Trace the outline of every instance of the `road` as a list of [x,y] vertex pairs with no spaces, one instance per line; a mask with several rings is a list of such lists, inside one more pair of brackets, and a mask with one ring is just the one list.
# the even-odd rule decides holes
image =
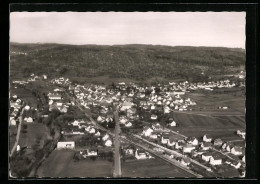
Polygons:
[[17,132],[16,139],[15,143],[11,151],[10,156],[11,158],[13,154],[17,147],[19,141],[21,129],[22,123],[22,117],[24,110],[24,106],[19,117],[19,123]]
[[120,149],[120,139],[119,135],[120,133],[120,129],[118,113],[118,108],[117,106],[114,112],[114,117],[116,124],[115,128],[114,145],[115,149],[114,158],[114,177],[121,177],[122,172],[121,171],[121,166]]

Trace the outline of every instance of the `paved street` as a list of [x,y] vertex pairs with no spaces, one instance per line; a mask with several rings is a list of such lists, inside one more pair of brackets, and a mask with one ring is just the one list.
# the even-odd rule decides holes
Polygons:
[[119,138],[120,130],[119,120],[118,113],[118,108],[116,108],[114,112],[114,116],[116,124],[115,128],[114,145],[115,149],[114,156],[114,177],[121,177],[121,167],[120,150],[120,136]]

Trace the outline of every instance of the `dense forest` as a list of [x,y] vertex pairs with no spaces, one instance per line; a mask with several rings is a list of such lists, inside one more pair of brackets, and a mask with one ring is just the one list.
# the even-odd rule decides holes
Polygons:
[[181,78],[192,81],[198,81],[207,80],[209,77],[214,78],[214,76],[236,74],[245,67],[245,50],[236,48],[206,47],[171,46],[151,45],[117,45],[111,46],[89,45],[73,45],[51,44],[28,44],[10,43],[10,77],[21,76],[25,77],[33,73],[40,75],[45,74],[52,77],[60,76],[75,77],[88,77],[107,76],[115,78],[127,78],[137,80],[145,80],[154,77],[159,77],[169,79]]

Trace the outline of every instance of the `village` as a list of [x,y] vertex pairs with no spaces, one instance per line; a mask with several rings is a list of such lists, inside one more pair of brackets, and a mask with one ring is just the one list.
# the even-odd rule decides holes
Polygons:
[[[48,113],[54,111],[58,111],[63,114],[67,114],[70,109],[78,107],[84,111],[87,115],[80,118],[73,118],[63,122],[60,128],[60,135],[55,149],[60,150],[75,150],[74,160],[79,160],[91,158],[92,160],[101,159],[113,160],[114,144],[114,131],[116,123],[119,123],[121,131],[120,136],[120,158],[125,161],[132,160],[154,159],[158,154],[165,158],[169,161],[174,159],[183,168],[202,175],[204,171],[195,167],[203,167],[208,173],[224,173],[232,168],[238,171],[240,176],[245,176],[245,145],[230,141],[224,141],[221,137],[211,136],[210,133],[199,136],[187,136],[179,132],[178,128],[182,126],[183,122],[176,119],[174,114],[179,113],[192,112],[196,107],[198,102],[187,95],[193,93],[199,90],[203,90],[207,93],[223,88],[244,87],[244,83],[240,83],[232,82],[228,79],[215,82],[191,83],[187,81],[178,83],[172,82],[148,86],[131,83],[120,82],[115,84],[104,86],[106,85],[88,84],[83,85],[77,84],[72,84],[68,78],[61,77],[49,80],[46,75],[39,76],[32,74],[30,78],[26,80],[17,81],[13,81],[14,88],[29,85],[34,82],[43,81],[47,84],[53,86],[52,91],[46,93],[46,102],[47,112],[39,112],[43,109],[32,108],[15,94],[10,95],[10,126],[16,126],[21,123],[26,124],[32,124],[36,122],[37,117],[40,113],[41,118],[48,118]],[[245,129],[238,129],[233,133],[240,139],[239,142],[245,142]],[[119,122],[115,122],[114,113],[115,107],[119,107]],[[230,107],[226,106],[217,106],[215,110],[228,111]],[[130,143],[137,141],[147,146],[144,149]],[[19,143],[15,148],[18,153],[21,149]],[[19,122],[18,116],[22,116],[21,122]]]

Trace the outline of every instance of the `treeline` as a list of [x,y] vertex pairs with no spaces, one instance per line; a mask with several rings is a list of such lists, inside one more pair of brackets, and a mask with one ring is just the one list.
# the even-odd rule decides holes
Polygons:
[[[107,75],[111,77],[120,78],[129,78],[137,80],[144,80],[153,77],[162,77],[167,79],[178,78],[183,78],[191,80],[199,80],[208,78],[210,76],[224,74],[230,74],[230,72],[238,72],[241,66],[245,66],[245,51],[241,49],[222,48],[212,47],[176,47],[162,46],[140,45],[106,46],[86,45],[82,46],[51,44],[10,44],[10,50],[27,52],[29,55],[11,55],[11,62],[10,69],[13,74],[18,72],[26,76],[32,73],[41,74],[47,74],[51,76],[55,76],[92,77]],[[232,67],[237,68],[237,70],[229,71]],[[204,75],[201,74],[203,71]]]

